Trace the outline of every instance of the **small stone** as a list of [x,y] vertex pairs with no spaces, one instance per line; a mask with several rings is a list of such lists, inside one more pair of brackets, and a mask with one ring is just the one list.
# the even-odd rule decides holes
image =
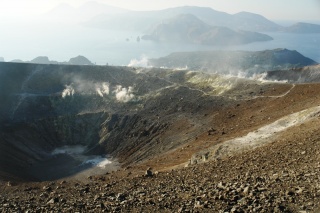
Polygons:
[[95,195],[94,200],[95,201],[100,199],[100,196],[99,195]]
[[249,186],[248,185],[245,189],[244,187],[243,194],[248,195],[249,190]]
[[259,187],[258,190],[258,191],[262,192],[260,191],[267,191],[267,188],[261,187]]
[[310,201],[310,202],[307,203],[308,206],[313,206],[314,204],[314,203]]
[[301,194],[303,191],[304,190],[300,187],[297,187],[295,193],[297,194]]
[[148,177],[152,177],[153,175],[153,171],[152,173],[151,168],[148,168],[145,173],[145,176]]
[[221,189],[225,189],[227,187],[223,186],[223,184],[224,183],[220,182],[219,183],[217,186],[217,188]]
[[231,209],[231,213],[233,213],[237,212],[237,207],[235,206]]
[[289,190],[287,192],[286,190],[286,195],[289,196],[293,196],[295,193],[293,191]]
[[104,187],[107,188],[111,187],[111,184],[107,183],[109,184],[105,184]]
[[59,198],[54,198],[50,199],[47,203],[48,204],[54,204],[59,202]]
[[53,189],[49,186],[45,186],[44,185],[43,190],[47,191],[51,191]]
[[203,208],[203,204],[202,206],[200,201],[196,201],[195,206],[194,204],[194,208]]
[[125,200],[125,195],[120,193],[116,196],[116,199],[121,202]]

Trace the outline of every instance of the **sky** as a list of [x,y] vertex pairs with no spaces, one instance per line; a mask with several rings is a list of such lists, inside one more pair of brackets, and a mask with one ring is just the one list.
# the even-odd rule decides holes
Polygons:
[[[189,5],[190,6],[201,6],[210,7],[216,10],[233,14],[238,12],[245,11],[260,14],[271,20],[311,20],[320,21],[320,0],[173,0],[104,0],[94,0],[97,2],[132,10],[154,10],[172,7]],[[55,7],[62,3],[66,3],[76,7],[88,1],[89,0],[0,0],[0,18],[7,20],[31,17],[45,13]]]

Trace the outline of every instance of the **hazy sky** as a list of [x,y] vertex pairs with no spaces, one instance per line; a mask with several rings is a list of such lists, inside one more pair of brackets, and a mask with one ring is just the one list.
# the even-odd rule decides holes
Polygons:
[[[205,6],[210,7],[216,10],[223,11],[229,13],[235,13],[245,11],[261,14],[270,19],[277,20],[316,20],[320,21],[320,0],[95,0],[98,2],[133,10],[153,10],[166,8],[170,7],[190,5],[195,6]],[[44,13],[61,3],[67,3],[73,6],[78,6],[89,0],[0,0],[0,17],[10,19],[23,18]]]

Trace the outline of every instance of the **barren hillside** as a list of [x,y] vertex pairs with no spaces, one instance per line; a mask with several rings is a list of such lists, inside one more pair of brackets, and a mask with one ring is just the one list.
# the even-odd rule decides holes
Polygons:
[[[29,210],[33,212],[51,211],[74,212],[222,212],[318,212],[320,205],[320,163],[319,146],[320,84],[313,80],[309,84],[307,76],[317,76],[319,70],[316,66],[308,69],[305,76],[301,73],[304,69],[293,71],[306,78],[302,83],[290,75],[289,83],[243,79],[199,72],[155,69],[140,69],[120,67],[41,65],[22,65],[3,63],[1,68],[1,105],[0,177],[0,210],[4,212]],[[85,147],[84,155],[108,155],[115,164],[95,174],[89,167],[80,169],[81,177],[67,171],[75,167],[79,160],[66,155],[59,159],[52,151],[66,145],[70,146],[81,145]],[[267,74],[273,80],[286,80],[283,73]]]

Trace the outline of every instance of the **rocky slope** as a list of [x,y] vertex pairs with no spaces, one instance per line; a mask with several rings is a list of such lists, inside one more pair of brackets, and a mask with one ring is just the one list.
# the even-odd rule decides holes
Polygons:
[[[199,131],[203,128],[199,122],[199,113],[197,109],[201,107],[205,111],[213,107],[219,107],[219,100],[228,104],[228,98],[211,96],[206,98],[200,97],[205,93],[193,82],[198,73],[189,72],[157,71],[157,69],[137,71],[133,68],[117,67],[45,65],[2,63],[1,68],[1,120],[2,147],[1,154],[2,169],[7,173],[12,172],[19,177],[27,176],[37,178],[37,174],[31,174],[28,168],[50,159],[52,150],[58,147],[66,145],[87,145],[87,152],[94,154],[111,154],[122,162],[128,164],[144,160],[153,155],[168,151],[188,140],[194,133],[189,136],[182,132],[173,136],[175,122],[183,121],[189,123],[190,127]],[[220,78],[213,78],[213,84],[207,88],[212,88],[211,94],[220,94],[229,85],[227,81],[214,85]],[[196,106],[189,98],[198,100]],[[139,152],[141,148],[149,151]],[[178,142],[177,138],[186,138]],[[14,170],[15,166],[22,169]]]
[[[120,67],[41,65],[0,63],[2,108],[0,160],[1,164],[0,211],[35,211],[138,212],[142,211],[173,212],[318,212],[320,203],[319,194],[319,113],[317,109],[320,102],[318,83],[309,84],[262,82],[191,71],[151,69],[139,69]],[[23,182],[40,178],[35,168],[42,168],[41,172],[45,172],[46,167],[36,167],[50,158],[50,153],[56,146],[73,144],[87,145],[87,153],[108,153],[115,157],[122,164],[122,168],[115,172],[90,176],[82,181],[62,176],[54,181],[44,182]],[[229,152],[224,155],[202,155],[203,151],[225,144],[232,148],[230,141],[260,133],[268,127],[269,131],[264,134],[271,135],[266,142],[252,148]],[[249,145],[265,137],[262,133],[258,138],[250,138]],[[269,128],[277,123],[276,129]],[[315,76],[319,70],[314,69]]]

